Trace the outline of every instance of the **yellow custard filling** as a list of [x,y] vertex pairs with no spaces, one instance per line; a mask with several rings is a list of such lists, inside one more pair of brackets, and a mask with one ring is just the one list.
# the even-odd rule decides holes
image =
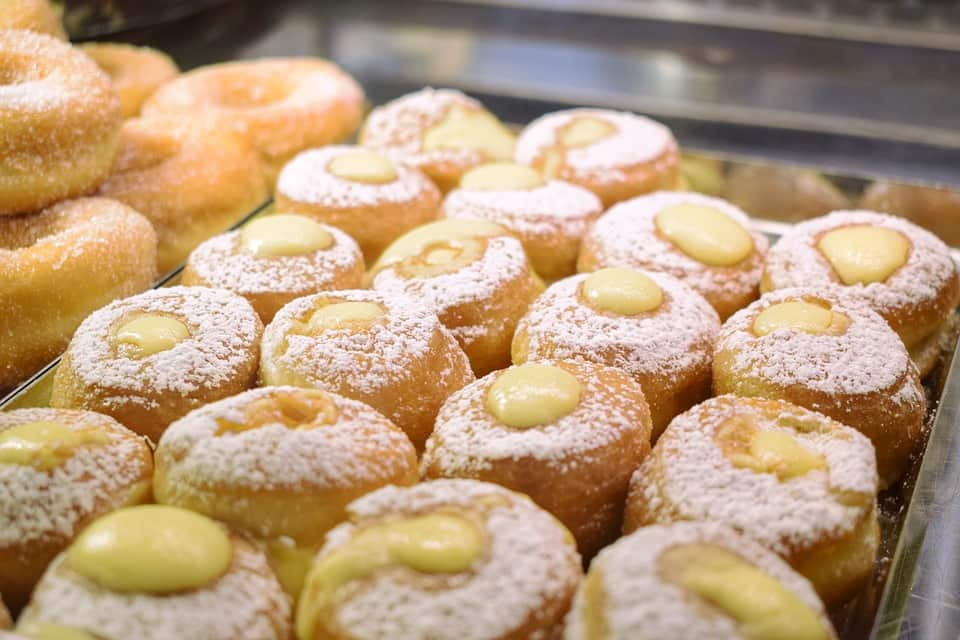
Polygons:
[[693,259],[709,266],[728,267],[735,265],[749,256],[754,248],[753,239],[746,229],[731,217],[712,207],[691,203],[681,203],[666,207],[655,216],[655,225],[659,232],[684,253]]
[[663,293],[660,287],[644,273],[632,269],[616,268],[606,268],[593,273],[583,281],[581,292],[588,304],[598,310],[623,315],[634,315],[655,310],[663,304]]
[[578,406],[582,392],[581,384],[574,375],[557,366],[539,363],[529,363],[512,367],[500,373],[487,393],[486,404],[490,413],[503,423],[514,428],[527,428],[550,424],[570,413]]

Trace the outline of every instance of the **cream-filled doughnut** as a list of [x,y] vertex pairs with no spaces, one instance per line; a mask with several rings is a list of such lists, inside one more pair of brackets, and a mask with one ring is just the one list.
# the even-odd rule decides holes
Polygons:
[[363,290],[353,290],[317,294],[297,299],[280,310],[264,332],[260,370],[260,383],[273,386],[286,385],[322,389],[364,402],[383,414],[403,430],[418,449],[422,449],[441,404],[456,390],[473,381],[468,359],[451,334],[440,323],[432,311],[403,296]]
[[669,129],[658,122],[632,113],[598,109],[573,109],[543,115],[525,127],[517,139],[515,158],[517,162],[534,167],[549,179],[555,178],[583,186],[596,194],[606,207],[641,194],[675,187],[679,176],[679,156],[677,144]]
[[47,409],[23,409],[0,413],[0,523],[0,596],[15,612],[25,605],[33,588],[52,559],[65,548],[94,519],[117,508],[150,500],[153,468],[152,452],[144,440],[109,417],[91,412]]
[[823,600],[830,606],[842,604],[862,588],[872,571],[880,541],[876,509],[877,475],[873,448],[868,439],[855,430],[819,414],[783,401],[720,396],[705,402],[674,419],[650,454],[631,480],[624,530],[628,533],[645,526],[688,520],[725,523],[780,555],[811,582]]
[[120,104],[107,75],[88,57],[68,44],[47,35],[28,31],[0,29],[0,170],[0,215],[32,212],[58,201],[90,193],[107,177],[118,149],[121,120]]
[[807,287],[833,285],[846,287],[868,301],[871,307],[881,315],[900,336],[908,348],[913,348],[937,331],[960,301],[960,279],[954,262],[946,245],[931,233],[901,218],[868,211],[839,211],[799,224],[781,238],[769,253],[761,286],[764,292],[789,287]]
[[81,44],[78,48],[94,60],[98,66],[110,76],[112,84],[120,99],[123,118],[131,118],[139,115],[142,105],[159,87],[175,78],[179,73],[179,69],[171,57],[159,50],[147,47],[141,47],[119,43],[96,42]]
[[198,113],[210,115],[219,120],[223,126],[243,133],[260,154],[268,182],[272,187],[282,166],[300,151],[342,141],[354,133],[362,120],[364,93],[355,80],[331,62],[315,58],[268,58],[256,60],[220,63],[192,70],[161,87],[144,105],[143,113],[149,116],[163,114],[178,117],[193,117]]
[[264,323],[269,323],[279,309],[294,299],[322,291],[358,288],[363,284],[364,260],[357,243],[344,232],[304,216],[289,214],[274,214],[257,219],[245,225],[243,229],[219,235],[201,244],[190,255],[181,279],[182,284],[225,289],[242,296],[253,306]]
[[406,296],[437,313],[442,323],[450,330],[469,357],[474,372],[479,376],[506,366],[510,363],[510,343],[517,324],[529,305],[543,291],[543,284],[533,270],[520,242],[502,227],[486,220],[468,219],[447,219],[417,228],[401,237],[388,248],[370,270],[368,275],[372,288],[392,296]]
[[445,193],[456,187],[464,173],[483,163],[497,161],[510,161],[514,156],[515,135],[476,100],[456,90],[425,88],[419,91],[402,96],[373,110],[364,124],[359,138],[362,145],[389,155],[395,159],[420,169]]
[[25,30],[41,33],[63,40],[67,39],[62,26],[60,17],[49,0],[5,0],[3,10],[0,14],[0,29]]
[[590,363],[541,360],[494,372],[453,394],[443,405],[421,461],[421,475],[425,478],[466,478],[492,482],[527,495],[561,521],[576,538],[581,555],[590,559],[602,546],[618,538],[630,475],[650,450],[651,417],[640,386],[623,371]]
[[558,180],[546,180],[532,168],[512,163],[492,163],[477,167],[463,176],[459,186],[448,194],[443,203],[443,214],[449,218],[486,219],[511,231],[521,240],[534,268],[540,276],[549,281],[572,275],[575,271],[581,241],[588,228],[604,209],[600,200],[587,189]]
[[32,215],[0,216],[0,318],[0,390],[11,388],[42,368],[65,349],[72,334],[88,314],[115,299],[148,289],[156,277],[156,234],[147,220],[137,212],[116,201],[103,198],[82,198],[63,202]]
[[578,262],[578,269],[583,273],[606,267],[632,267],[666,272],[682,280],[703,295],[724,319],[757,298],[768,243],[764,235],[751,231],[749,218],[738,208],[720,199],[694,193],[678,192],[660,192],[626,201],[612,208],[598,220],[585,237]]
[[156,441],[170,423],[199,406],[235,394],[252,386],[256,378],[262,325],[256,313],[246,300],[226,290],[180,286],[152,290],[111,304],[90,315],[77,330],[54,376],[51,405],[60,408],[84,408],[110,415],[129,428]]
[[158,235],[157,265],[160,273],[167,273],[183,262],[192,249],[208,238],[227,229],[266,200],[268,193],[257,154],[241,136],[219,126],[215,120],[195,116],[191,118],[139,118],[125,121],[121,134],[121,149],[112,173],[98,193],[125,203],[147,216]]
[[395,162],[382,153],[354,146],[333,146],[301,152],[284,167],[277,182],[275,198],[279,210],[309,216],[343,230],[358,242],[368,263],[372,263],[393,240],[413,228],[436,219],[439,214],[440,194],[431,181],[417,169]]
[[686,523],[646,527],[608,547],[594,560],[576,595],[563,636],[565,640],[666,640],[712,639],[717,640],[836,640],[836,635],[824,607],[810,583],[777,556],[745,536],[717,523]]
[[284,594],[262,550],[248,540],[228,531],[223,525],[195,512],[164,505],[144,505],[120,509],[93,522],[49,567],[17,625],[17,631],[31,637],[32,630],[53,624],[106,640],[198,638],[213,640],[288,640],[291,635],[289,598]]
[[619,368],[631,375],[641,386],[651,412],[654,440],[674,416],[708,397],[710,393],[713,343],[721,326],[717,314],[699,294],[675,278],[660,272],[611,268],[567,278],[553,284],[532,305],[519,324],[512,343],[513,361],[518,364],[547,358],[584,360]]
[[386,487],[357,500],[348,507],[349,520],[332,531],[310,570],[296,613],[297,640],[401,638],[408,640],[497,640],[559,637],[564,615],[583,572],[570,534],[552,517],[525,497],[492,484],[467,480],[438,480],[406,488]]
[[882,488],[890,485],[904,472],[924,427],[925,397],[916,369],[895,333],[863,300],[841,289],[795,288],[772,292],[733,316],[722,328],[715,347],[713,369],[713,391],[748,397],[779,398],[822,413],[865,434],[874,443]]

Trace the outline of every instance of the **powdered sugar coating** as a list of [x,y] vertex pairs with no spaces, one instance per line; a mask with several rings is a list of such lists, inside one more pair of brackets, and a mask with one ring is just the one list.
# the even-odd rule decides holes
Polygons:
[[596,268],[607,267],[633,267],[664,271],[682,280],[709,299],[716,295],[741,297],[755,295],[763,269],[763,256],[767,253],[768,241],[761,233],[751,232],[754,244],[752,254],[739,263],[730,267],[718,267],[705,264],[689,256],[660,234],[656,227],[655,219],[658,213],[668,207],[680,204],[693,204],[712,208],[727,216],[749,232],[751,228],[750,219],[742,210],[724,200],[696,193],[662,191],[624,201],[612,207],[597,220],[584,239],[583,251],[592,253]]
[[33,595],[32,601],[19,620],[20,629],[39,623],[58,624],[88,631],[105,640],[169,640],[173,638],[203,638],[207,640],[288,640],[290,636],[290,600],[282,590],[263,553],[249,543],[234,538],[233,557],[228,572],[208,587],[170,594],[124,593],[104,589],[71,569],[63,553],[50,566]]
[[825,216],[797,224],[777,242],[768,254],[765,275],[771,289],[812,286],[843,285],[832,266],[816,245],[822,235],[831,230],[848,226],[867,225],[891,229],[904,235],[911,245],[907,262],[882,282],[850,285],[846,288],[863,296],[875,310],[885,317],[911,307],[936,300],[952,280],[957,278],[957,268],[946,245],[933,234],[900,217],[863,210],[833,212]]
[[[727,395],[713,398],[676,417],[658,441],[651,455],[641,464],[631,481],[631,497],[639,491],[659,522],[682,520],[724,522],[780,555],[791,555],[849,534],[873,511],[878,482],[874,449],[868,437],[822,415],[783,401],[749,400]],[[717,432],[725,421],[736,416],[748,416],[759,430],[784,432],[798,441],[803,447],[822,456],[827,470],[813,470],[797,477],[781,480],[773,473],[763,473],[734,465],[716,442]],[[859,500],[840,499],[841,494],[858,494]]]
[[[811,389],[824,394],[863,395],[887,390],[892,391],[901,384],[911,364],[908,353],[900,339],[887,323],[860,298],[838,287],[817,288],[806,287],[779,290],[769,293],[728,319],[721,330],[716,343],[715,354],[726,353],[732,355],[732,367],[738,378],[759,379],[782,388],[797,387]],[[806,301],[828,305],[833,312],[845,315],[851,321],[844,332],[837,335],[829,333],[813,333],[790,329],[778,329],[761,337],[753,333],[753,325],[758,315],[769,307],[789,301]]]
[[622,369],[638,378],[653,376],[673,384],[693,369],[710,367],[713,343],[720,328],[720,322],[716,313],[704,299],[689,287],[670,275],[649,270],[644,273],[660,287],[664,299],[662,305],[653,311],[630,316],[599,311],[584,301],[581,295],[581,286],[590,274],[573,276],[554,283],[532,304],[518,327],[518,333],[528,336],[528,358],[533,360],[540,358],[602,360],[604,364]]
[[[407,488],[385,487],[350,504],[350,521],[330,531],[320,558],[347,543],[357,527],[387,518],[461,509],[483,513],[487,550],[468,576],[445,589],[427,589],[421,581],[411,580],[408,571],[381,571],[353,589],[343,588],[337,602],[336,620],[354,639],[401,638],[408,640],[492,640],[509,634],[548,606],[563,604],[572,594],[581,576],[580,560],[565,530],[548,513],[535,506],[528,498],[491,484],[468,480],[437,480]],[[551,629],[530,635],[531,640],[551,638]]]
[[[109,390],[123,402],[137,396],[169,392],[187,396],[208,389],[215,389],[235,379],[239,371],[248,366],[252,354],[257,354],[262,324],[247,300],[226,290],[177,286],[153,290],[112,303],[89,316],[76,332],[67,351],[74,373],[84,385]],[[160,314],[175,317],[189,328],[190,336],[164,351],[138,359],[118,352],[110,336],[126,319],[143,314]]]
[[198,246],[190,255],[187,267],[212,287],[225,289],[242,296],[263,294],[276,292],[292,295],[306,295],[335,287],[343,274],[352,271],[363,259],[358,245],[351,237],[334,227],[321,225],[333,238],[332,246],[300,255],[259,257],[242,248],[240,231],[233,231],[216,236]]
[[382,454],[396,451],[413,454],[413,448],[406,436],[381,414],[363,403],[333,394],[329,396],[337,410],[336,422],[309,429],[293,429],[281,423],[264,424],[241,432],[217,434],[222,421],[243,424],[248,422],[243,410],[257,400],[271,397],[279,393],[296,393],[304,390],[293,387],[268,387],[253,390],[204,406],[172,424],[162,436],[157,451],[158,461],[167,459],[167,483],[184,490],[194,487],[209,490],[222,485],[254,491],[271,491],[286,488],[318,487],[326,489],[351,486],[395,477],[400,457]]
[[614,126],[617,132],[582,148],[573,148],[565,150],[565,164],[578,172],[591,173],[614,171],[654,160],[676,145],[671,132],[667,127],[651,119],[631,113],[600,109],[577,108],[546,114],[530,123],[518,137],[515,155],[517,162],[529,165],[548,148],[558,145],[557,131],[578,118],[592,118],[604,121]]
[[588,580],[601,580],[603,611],[587,613],[586,581],[578,591],[567,621],[564,640],[587,640],[587,617],[598,613],[607,626],[606,640],[658,640],[670,638],[709,638],[719,640],[741,640],[745,637],[734,620],[679,586],[662,578],[657,564],[661,553],[674,546],[693,544],[718,545],[748,562],[779,582],[819,615],[831,639],[836,637],[822,604],[809,582],[790,568],[785,562],[753,541],[720,524],[710,523],[677,523],[672,525],[647,527],[621,539],[601,552],[593,561]]
[[75,431],[93,429],[109,437],[109,442],[79,447],[64,463],[48,471],[41,471],[31,465],[0,464],[0,550],[14,545],[22,547],[40,541],[70,540],[77,532],[77,525],[100,509],[121,507],[124,491],[135,493],[136,484],[149,478],[152,471],[147,444],[110,417],[86,411],[42,409],[24,409],[0,413],[0,433],[18,425],[34,422],[56,422]]
[[333,209],[346,209],[377,206],[384,203],[407,204],[417,201],[425,190],[432,188],[427,178],[417,170],[399,163],[395,163],[396,179],[382,184],[363,183],[339,177],[329,172],[328,165],[337,157],[357,151],[359,147],[343,145],[308,150],[300,153],[284,166],[280,173],[277,185],[277,195],[292,201]]

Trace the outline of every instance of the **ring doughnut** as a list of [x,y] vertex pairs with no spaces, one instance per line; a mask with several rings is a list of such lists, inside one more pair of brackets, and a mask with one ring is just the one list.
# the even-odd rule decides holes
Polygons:
[[541,360],[490,374],[453,394],[443,405],[421,461],[421,475],[425,478],[465,478],[492,482],[524,494],[553,515],[571,531],[584,558],[589,558],[619,535],[630,476],[650,450],[651,417],[639,385],[621,370],[588,363]]
[[242,298],[225,290],[178,286],[153,290],[115,302],[91,314],[75,333],[54,376],[51,405],[60,408],[84,408],[110,415],[129,428],[156,441],[169,424],[195,408],[250,388],[256,379],[262,324],[251,306]]
[[243,229],[219,235],[201,244],[191,253],[181,278],[181,284],[227,289],[247,299],[265,324],[269,323],[280,308],[294,299],[322,291],[358,288],[362,285],[365,272],[363,258],[357,243],[347,234],[303,216],[288,214],[276,214],[263,217],[246,224]]
[[865,434],[875,446],[881,488],[889,487],[907,468],[911,454],[922,434],[926,400],[916,369],[895,333],[863,300],[840,288],[824,289],[798,288],[780,290],[767,294],[729,319],[722,328],[715,345],[713,368],[713,386],[716,394],[732,393],[739,396],[782,399],[826,415]]
[[121,119],[120,104],[107,76],[89,58],[66,43],[46,35],[25,31],[0,30],[0,171],[0,215],[35,211],[55,202],[90,193],[108,176],[118,148]]
[[578,271],[587,272],[606,267],[625,267],[667,272],[683,281],[704,296],[724,319],[757,298],[768,243],[764,235],[751,231],[749,218],[741,210],[721,199],[688,192],[659,192],[620,203],[601,216],[585,237],[578,262]]
[[558,179],[585,187],[597,195],[606,207],[642,194],[675,187],[679,178],[679,154],[677,144],[670,130],[659,122],[632,113],[598,109],[572,109],[543,115],[526,126],[517,138],[515,158],[518,163],[534,167],[549,179]]
[[483,163],[497,161],[510,161],[514,156],[515,135],[478,101],[456,90],[425,88],[419,91],[405,95],[372,110],[362,128],[359,138],[361,145],[384,153],[399,161],[421,169],[444,194],[457,186],[464,173]]
[[225,526],[194,512],[163,505],[143,505],[117,510],[91,523],[66,551],[55,559],[37,586],[30,603],[18,622],[17,631],[30,636],[33,630],[53,626],[105,640],[169,640],[173,638],[203,638],[207,640],[288,640],[291,636],[291,606],[268,563],[265,553],[251,541],[227,530]]
[[2,13],[0,13],[0,30],[8,29],[13,30],[26,30],[44,34],[63,40],[68,39],[62,27],[60,16],[48,0],[5,0]]
[[518,325],[512,344],[513,361],[518,364],[541,359],[584,360],[619,368],[631,375],[641,386],[652,416],[654,441],[674,416],[708,397],[710,393],[713,343],[720,329],[718,315],[701,296],[680,281],[664,273],[624,269],[604,269],[590,274],[573,276],[554,283],[531,306]]
[[139,118],[126,121],[122,127],[121,150],[112,174],[100,188],[100,194],[122,201],[142,213],[154,226],[158,239],[157,263],[160,274],[165,274],[179,265],[200,242],[227,229],[266,200],[268,193],[257,154],[241,136],[217,126],[215,121],[195,117],[190,119],[158,118]]
[[439,407],[453,392],[474,380],[467,358],[452,335],[442,326],[432,311],[404,297],[365,290],[353,290],[317,294],[297,299],[282,308],[264,331],[259,381],[265,386],[292,386],[322,389],[366,403],[383,414],[403,430],[420,451],[432,429]]
[[465,637],[492,640],[559,637],[565,615],[583,570],[571,536],[556,520],[525,497],[492,484],[468,480],[437,480],[406,488],[386,487],[355,501],[348,508],[349,520],[333,530],[312,566],[296,612],[297,640],[372,640],[382,638],[402,638],[406,640],[456,640]]
[[209,113],[221,120],[224,126],[235,128],[248,137],[261,156],[268,182],[272,187],[282,166],[300,151],[342,141],[355,132],[361,121],[364,101],[363,91],[353,79],[333,63],[314,58],[275,58],[223,63],[195,69],[164,85],[144,104],[143,113],[149,116],[162,114],[189,118],[199,113]]
[[48,363],[65,349],[72,334],[88,314],[111,301],[149,288],[156,276],[156,236],[147,219],[121,203],[103,198],[84,198],[60,203],[33,215],[0,216],[0,318],[0,390],[11,388]]
[[65,548],[90,521],[117,508],[149,500],[153,465],[152,453],[144,440],[109,417],[91,412],[47,409],[24,409],[0,413],[0,517],[5,525],[0,528],[0,594],[14,612],[25,605],[33,588],[52,559]]
[[363,251],[365,260],[371,265],[389,244],[410,229],[434,220],[439,216],[440,194],[431,181],[417,169],[393,162],[384,155],[360,147],[333,146],[302,152],[284,167],[278,180],[275,197],[278,210],[308,216],[341,229],[355,239]]
[[736,640],[751,639],[836,640],[837,636],[822,603],[808,581],[773,553],[727,527],[719,524],[685,522],[664,526],[647,526],[600,552],[578,590],[566,626],[564,640],[589,640],[599,637],[609,640],[674,640],[687,639]]
[[589,227],[603,211],[602,203],[593,193],[581,187],[556,180],[545,180],[531,168],[511,163],[492,163],[478,167],[465,174],[459,186],[448,194],[443,203],[443,211],[446,217],[484,219],[502,226],[512,232],[521,240],[535,270],[544,280],[551,281],[574,274],[580,244]]
[[93,59],[98,66],[109,75],[113,86],[120,98],[122,114],[124,118],[131,118],[139,115],[142,105],[159,87],[175,78],[179,73],[179,69],[171,57],[156,49],[125,44],[104,42],[80,44],[78,48]]

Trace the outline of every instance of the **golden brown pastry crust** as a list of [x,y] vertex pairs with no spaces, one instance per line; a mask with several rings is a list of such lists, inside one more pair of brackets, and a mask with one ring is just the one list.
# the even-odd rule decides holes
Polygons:
[[172,58],[161,51],[147,47],[139,47],[127,44],[102,42],[80,44],[78,48],[93,59],[110,77],[113,86],[120,98],[123,118],[131,118],[139,115],[143,103],[162,85],[172,80],[179,74],[179,70]]
[[48,35],[61,40],[68,39],[62,27],[60,16],[48,0],[5,0],[2,13],[0,13],[0,29],[27,30]]

